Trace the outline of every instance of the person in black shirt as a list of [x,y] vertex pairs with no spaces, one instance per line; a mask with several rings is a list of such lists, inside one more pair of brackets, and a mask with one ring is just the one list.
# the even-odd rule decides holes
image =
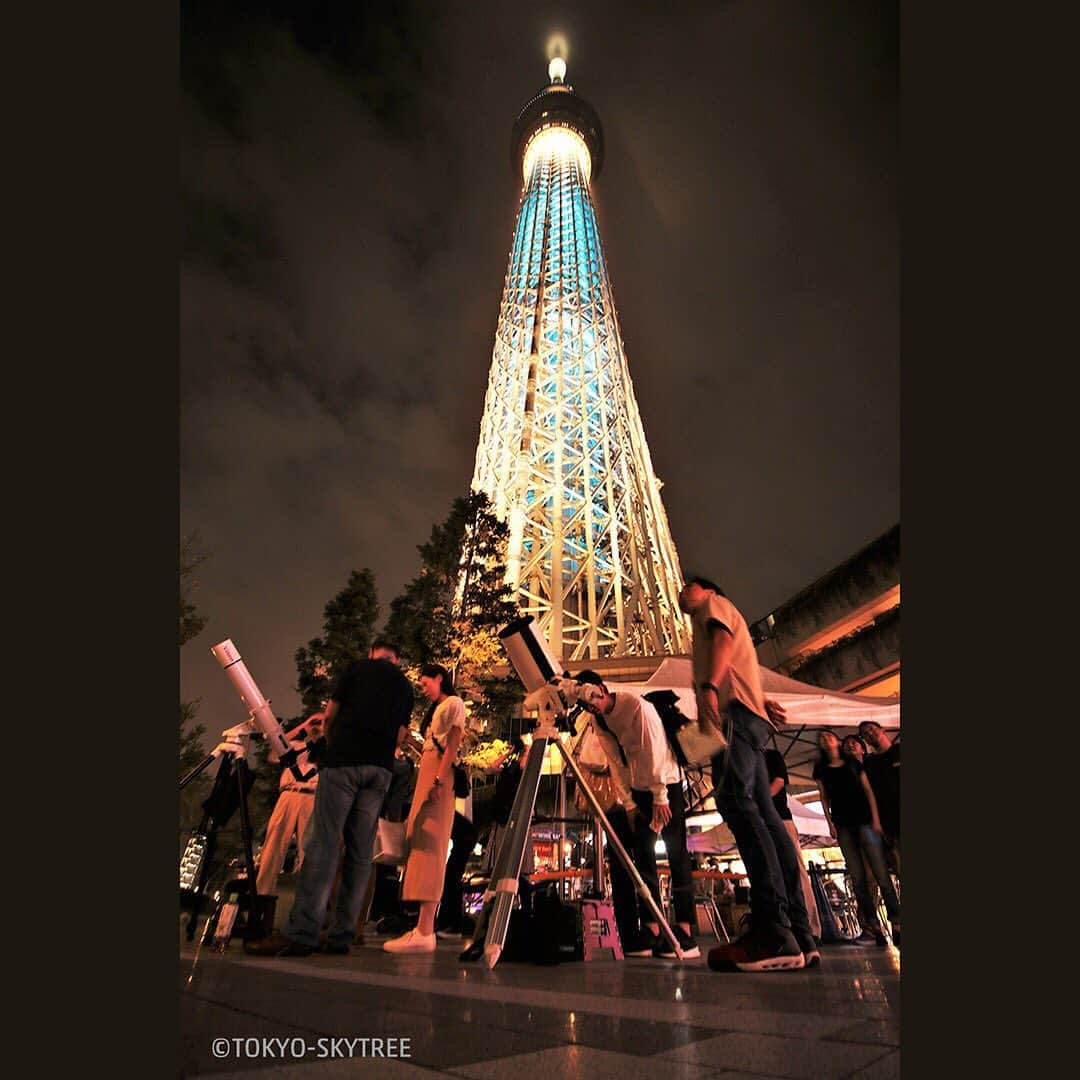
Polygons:
[[326,709],[326,746],[319,758],[320,775],[305,856],[293,906],[284,932],[245,946],[254,955],[305,956],[315,951],[335,876],[343,838],[345,847],[335,910],[323,951],[344,955],[353,941],[370,871],[378,813],[390,784],[395,751],[404,736],[413,706],[413,690],[397,665],[398,649],[390,643],[379,639],[370,647],[368,659],[352,662],[341,675]]
[[801,850],[798,831],[792,819],[792,815],[788,806],[786,789],[789,781],[788,773],[783,755],[777,748],[773,747],[765,750],[765,761],[772,799],[785,828],[791,838],[797,855],[804,898],[811,930],[814,938],[820,941],[822,934],[821,922],[811,883],[807,872]]
[[900,878],[900,734],[890,736],[875,722],[865,721],[859,724],[860,735],[869,745],[873,752],[866,757],[864,765],[878,805],[879,814],[884,834],[883,838],[886,856],[893,871]]
[[841,740],[830,730],[821,730],[818,737],[820,758],[813,771],[830,831],[841,849],[856,897],[861,921],[870,929],[879,945],[887,944],[876,909],[869,892],[864,857],[880,889],[892,927],[894,944],[899,946],[900,904],[885,861],[882,837],[882,828],[874,795],[864,771],[857,761],[841,757]]
[[[866,744],[859,735],[848,735],[843,738],[841,745],[841,756],[844,760],[852,762],[865,770],[865,760],[868,753]],[[860,912],[859,917],[862,930],[855,944],[868,945],[877,943],[880,936],[880,929],[866,924]],[[878,912],[880,908],[880,896],[872,870],[864,856],[868,892],[873,909]]]

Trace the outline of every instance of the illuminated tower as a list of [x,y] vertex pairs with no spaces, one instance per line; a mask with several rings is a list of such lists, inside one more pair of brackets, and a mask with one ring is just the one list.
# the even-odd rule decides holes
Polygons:
[[519,114],[512,134],[512,164],[524,180],[500,308],[472,486],[487,493],[498,515],[510,524],[508,575],[522,613],[532,613],[550,642],[567,659],[682,653],[690,649],[689,625],[676,604],[681,572],[641,422],[619,328],[590,189],[603,163],[603,137],[597,112],[564,82],[566,64],[558,57],[549,66],[550,83]]

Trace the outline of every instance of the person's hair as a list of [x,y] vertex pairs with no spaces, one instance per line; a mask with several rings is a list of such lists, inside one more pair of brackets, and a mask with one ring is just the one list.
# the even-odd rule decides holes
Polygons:
[[822,728],[817,733],[817,737],[819,741],[819,760],[822,765],[827,765],[830,759],[826,750],[820,746],[820,737],[825,734],[831,735],[840,742],[842,748],[842,741],[833,729]]
[[420,677],[439,678],[442,692],[448,695],[454,694],[455,690],[453,679],[448,669],[441,664],[433,663],[429,663],[422,666],[419,673]]
[[372,641],[369,651],[373,651],[381,649],[393,652],[395,655],[400,657],[400,650],[397,643],[385,637],[377,637]]
[[686,585],[695,584],[706,590],[712,591],[725,598],[726,594],[721,587],[709,579],[698,576],[693,576],[687,580]]
[[858,728],[860,735],[864,734],[864,729],[871,727],[875,727],[882,731],[881,725],[874,721],[865,720],[859,723]]
[[584,669],[574,677],[574,681],[580,684],[596,685],[606,689],[603,679],[598,673],[590,669]]
[[847,754],[845,748],[849,741],[857,742],[863,749],[864,755],[868,754],[869,750],[865,742],[859,735],[853,734],[846,735],[841,743],[841,756],[846,758]]

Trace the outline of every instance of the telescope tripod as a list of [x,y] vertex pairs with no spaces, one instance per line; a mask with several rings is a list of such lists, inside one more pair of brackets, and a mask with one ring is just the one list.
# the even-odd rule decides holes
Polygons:
[[[246,743],[255,728],[251,720],[221,733],[223,741],[179,782],[181,791],[199,776],[218,758],[219,764],[210,794],[203,804],[204,813],[199,825],[190,838],[180,865],[180,908],[190,912],[186,930],[186,941],[192,941],[206,898],[205,891],[217,845],[218,831],[228,822],[237,806],[240,812],[242,847],[247,878],[246,888],[238,891],[237,910],[246,913],[245,938],[252,939],[266,935],[271,929],[276,897],[257,895],[252,833],[247,798],[252,782],[251,772],[246,763]],[[220,916],[221,909],[228,900],[228,895],[215,913]]]
[[[562,749],[551,708],[541,707],[540,720],[527,755],[525,769],[517,790],[507,825],[507,830],[498,850],[484,904],[473,938],[473,947],[483,938],[485,961],[490,970],[497,964],[505,945],[528,837],[532,824],[545,751],[550,742]],[[683,955],[677,938],[609,821],[575,759],[569,752],[562,751],[562,759],[579,785],[614,851],[633,882],[637,892],[646,905],[681,963]],[[599,861],[603,858],[600,844],[594,843],[594,857]],[[575,709],[568,719],[572,719],[581,710]],[[648,823],[640,822],[637,827],[648,828]]]

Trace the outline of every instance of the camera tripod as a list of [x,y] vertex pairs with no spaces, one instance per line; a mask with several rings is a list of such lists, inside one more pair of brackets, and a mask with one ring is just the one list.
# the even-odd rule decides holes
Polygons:
[[272,923],[276,897],[257,895],[252,836],[247,799],[253,780],[252,773],[246,762],[247,741],[256,728],[252,720],[222,732],[222,742],[180,781],[181,791],[199,776],[218,758],[219,764],[210,794],[203,804],[203,817],[189,840],[180,864],[180,907],[191,912],[186,928],[186,939],[192,942],[206,898],[205,891],[217,845],[218,831],[227,824],[238,805],[240,813],[242,846],[248,887],[239,893],[239,910],[247,913],[245,936],[251,938],[265,936]]
[[[506,834],[498,850],[484,904],[473,938],[473,947],[483,938],[485,962],[490,969],[497,964],[505,945],[528,837],[531,828],[546,749],[551,742],[560,748],[565,768],[569,768],[616,854],[680,962],[683,956],[678,940],[609,821],[573,755],[562,748],[558,735],[557,719],[572,731],[572,721],[582,711],[578,706],[569,715],[557,709],[557,697],[552,694],[538,704],[540,719],[529,748],[524,771],[509,816]],[[594,843],[594,858],[602,860],[601,845]],[[640,822],[637,827],[648,828],[648,823]]]

